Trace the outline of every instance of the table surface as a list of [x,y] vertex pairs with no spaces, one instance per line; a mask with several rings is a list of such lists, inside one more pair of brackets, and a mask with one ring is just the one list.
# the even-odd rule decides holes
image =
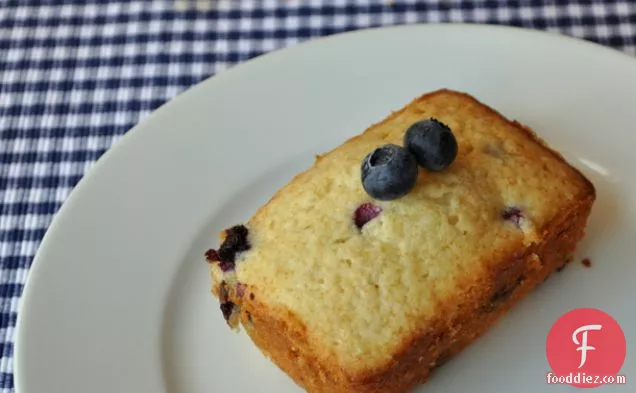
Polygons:
[[636,55],[636,2],[603,0],[542,1],[526,0],[393,0],[277,0],[184,0],[64,1],[0,0],[0,393],[13,392],[13,344],[19,301],[32,259],[53,217],[78,181],[101,155],[128,130],[160,105],[196,83],[227,68],[266,52],[321,36],[376,26],[414,23],[459,22],[512,25],[561,33],[597,42]]

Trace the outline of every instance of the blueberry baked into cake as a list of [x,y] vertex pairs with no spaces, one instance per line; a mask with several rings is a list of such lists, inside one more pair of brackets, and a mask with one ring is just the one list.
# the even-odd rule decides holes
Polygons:
[[220,246],[205,253],[211,267],[212,291],[219,298],[222,315],[233,329],[242,325],[257,347],[300,386],[310,393],[402,393],[427,380],[431,371],[466,347],[515,304],[571,258],[582,235],[595,198],[595,186],[527,128],[507,119],[467,94],[442,89],[422,96],[333,150],[317,158],[315,164],[276,193],[247,223],[223,231]]

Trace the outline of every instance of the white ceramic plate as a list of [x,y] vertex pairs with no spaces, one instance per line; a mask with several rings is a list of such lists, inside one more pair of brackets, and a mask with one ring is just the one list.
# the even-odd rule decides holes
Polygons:
[[[615,317],[622,326],[628,341],[636,339],[635,286],[636,274],[636,183],[632,178],[635,165],[636,60],[612,50],[567,38],[513,29],[479,26],[431,25],[370,30],[323,39],[264,56],[209,79],[157,111],[110,149],[79,184],[54,221],[37,255],[26,287],[19,319],[16,354],[17,393],[262,392],[290,393],[302,391],[253,347],[245,335],[230,333],[209,290],[208,267],[202,258],[205,250],[216,243],[217,231],[244,220],[297,172],[311,165],[315,155],[331,148],[427,91],[443,87],[466,91],[509,116],[530,125],[588,175],[598,187],[598,198],[587,236],[576,259],[590,257],[594,267],[586,269],[578,262],[547,282],[474,345],[437,372],[422,392],[571,392],[570,386],[546,386],[545,338],[557,317],[575,307],[598,307]],[[600,387],[597,391],[628,392],[630,378],[636,378],[636,360],[629,350],[622,372],[627,375],[628,385]]]

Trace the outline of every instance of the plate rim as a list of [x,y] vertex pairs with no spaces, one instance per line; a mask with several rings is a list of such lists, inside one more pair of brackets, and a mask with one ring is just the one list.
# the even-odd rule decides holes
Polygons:
[[207,77],[177,94],[143,117],[115,141],[89,168],[71,190],[50,222],[37,248],[36,252],[26,273],[26,278],[21,295],[18,300],[16,323],[13,338],[14,347],[13,356],[13,372],[14,386],[16,393],[32,393],[23,391],[23,380],[26,374],[24,361],[25,342],[24,323],[22,319],[23,310],[29,307],[29,301],[37,287],[37,282],[41,281],[41,266],[50,241],[51,234],[63,230],[60,223],[73,210],[76,200],[81,199],[86,187],[87,179],[92,179],[115,159],[113,153],[120,150],[136,138],[143,138],[150,130],[147,125],[159,114],[170,110],[175,103],[185,101],[195,91],[207,88],[211,84],[230,78],[273,57],[292,56],[298,51],[307,50],[319,45],[327,45],[331,42],[352,36],[375,34],[382,34],[386,31],[400,29],[415,30],[419,35],[431,30],[460,29],[476,31],[488,31],[492,33],[527,36],[533,40],[557,40],[563,45],[577,46],[583,50],[602,54],[606,57],[612,57],[621,62],[629,62],[636,67],[636,57],[628,53],[599,43],[553,31],[506,25],[471,23],[454,23],[436,22],[434,23],[416,23],[362,28],[319,37],[314,37],[288,46],[275,49],[234,65],[227,69]]

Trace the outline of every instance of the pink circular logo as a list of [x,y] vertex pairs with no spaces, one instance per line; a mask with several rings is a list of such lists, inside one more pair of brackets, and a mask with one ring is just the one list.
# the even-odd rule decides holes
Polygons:
[[549,332],[546,343],[546,356],[553,373],[548,373],[548,382],[565,383],[575,387],[584,388],[596,387],[609,383],[614,383],[626,357],[626,342],[624,333],[619,325],[611,316],[604,312],[593,308],[579,308],[568,312],[557,320]]

